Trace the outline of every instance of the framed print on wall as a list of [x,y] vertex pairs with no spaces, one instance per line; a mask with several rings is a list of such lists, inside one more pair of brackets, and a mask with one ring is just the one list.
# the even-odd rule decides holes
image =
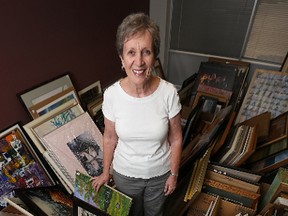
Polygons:
[[7,202],[3,199],[5,198],[13,196],[13,190],[17,188],[27,188],[56,185],[53,179],[33,149],[30,143],[25,135],[23,130],[19,123],[17,123],[4,130],[0,134],[0,143],[1,153],[0,160],[1,166],[0,179],[6,183],[0,183],[0,189],[1,193],[0,198],[0,205],[5,206]]
[[[68,72],[65,74],[48,81],[24,91],[17,94],[17,96],[21,102],[31,118],[34,119],[47,112],[52,110],[58,106],[62,104],[68,100],[75,99],[79,104],[79,100],[70,76]],[[40,109],[44,107],[47,109]],[[55,101],[55,103],[52,102]]]

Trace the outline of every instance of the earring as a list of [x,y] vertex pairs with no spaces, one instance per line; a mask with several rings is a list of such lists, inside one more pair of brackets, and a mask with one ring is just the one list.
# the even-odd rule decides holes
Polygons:
[[125,71],[125,69],[123,65],[121,67],[122,72],[123,71]]
[[154,69],[150,68],[149,68],[146,74],[146,78],[148,79],[151,75],[151,71]]

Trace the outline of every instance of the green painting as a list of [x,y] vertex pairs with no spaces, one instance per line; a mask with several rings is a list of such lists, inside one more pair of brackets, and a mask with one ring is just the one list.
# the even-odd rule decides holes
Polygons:
[[97,193],[93,188],[90,180],[90,176],[89,176],[78,171],[76,173],[74,191],[74,196],[79,199],[111,215],[120,215],[122,216],[129,215],[129,211],[132,203],[132,199],[124,194],[111,187],[107,185],[103,185]]

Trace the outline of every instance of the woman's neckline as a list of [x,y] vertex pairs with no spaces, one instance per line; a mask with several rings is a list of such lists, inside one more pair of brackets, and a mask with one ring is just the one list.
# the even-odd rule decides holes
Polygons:
[[159,77],[155,76],[149,78],[154,80],[151,80],[151,84],[149,89],[148,89],[146,93],[141,94],[137,94],[136,90],[133,90],[131,87],[130,89],[125,86],[124,79],[126,78],[119,80],[119,85],[123,92],[127,95],[133,98],[138,98],[138,99],[150,97],[151,96],[156,92],[160,85],[161,81],[161,79]]

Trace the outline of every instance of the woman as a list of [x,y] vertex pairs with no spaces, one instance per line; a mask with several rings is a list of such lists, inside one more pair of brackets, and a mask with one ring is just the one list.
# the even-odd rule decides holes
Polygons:
[[162,209],[166,196],[174,192],[176,186],[179,166],[181,156],[182,134],[180,120],[180,113],[181,107],[177,91],[173,85],[152,74],[154,62],[159,53],[160,42],[159,29],[156,23],[143,13],[132,14],[125,18],[118,28],[116,44],[118,53],[122,63],[122,68],[128,75],[105,90],[102,110],[104,115],[105,129],[103,137],[104,154],[103,163],[104,167],[103,172],[100,176],[91,178],[93,187],[98,191],[101,185],[108,182],[111,164],[113,160],[113,177],[117,189],[122,192],[133,198],[133,204],[129,215],[162,215]]

